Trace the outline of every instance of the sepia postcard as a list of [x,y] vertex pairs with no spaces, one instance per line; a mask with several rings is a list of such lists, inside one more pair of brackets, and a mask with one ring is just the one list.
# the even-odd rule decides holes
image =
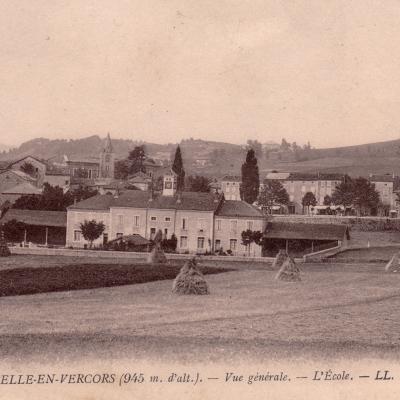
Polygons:
[[400,143],[400,2],[367,0],[146,0],[22,0],[0,2],[0,399],[314,399],[397,399],[400,391]]

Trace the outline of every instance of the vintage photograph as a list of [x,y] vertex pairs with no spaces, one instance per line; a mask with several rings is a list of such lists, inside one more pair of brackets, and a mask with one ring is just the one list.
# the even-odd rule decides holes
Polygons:
[[395,398],[400,388],[400,81],[400,2],[367,0],[202,0],[116,0],[25,0],[0,2],[0,399],[244,398],[340,398],[344,399]]

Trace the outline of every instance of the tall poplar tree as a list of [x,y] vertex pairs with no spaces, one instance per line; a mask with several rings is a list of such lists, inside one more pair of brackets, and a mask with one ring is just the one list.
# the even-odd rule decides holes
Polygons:
[[250,204],[254,203],[257,198],[259,194],[259,187],[260,183],[259,178],[259,171],[257,163],[257,159],[255,153],[253,149],[249,149],[246,156],[246,161],[242,165],[241,171],[242,173],[242,178],[241,195],[243,200]]
[[173,164],[172,169],[178,176],[177,177],[177,190],[181,191],[184,189],[185,179],[185,172],[183,167],[183,163],[181,151],[179,144],[176,150]]

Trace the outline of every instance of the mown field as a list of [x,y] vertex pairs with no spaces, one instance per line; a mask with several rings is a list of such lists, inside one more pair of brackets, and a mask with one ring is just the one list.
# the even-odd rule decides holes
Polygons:
[[[189,362],[195,357],[196,362],[244,359],[268,360],[286,358],[344,358],[374,357],[395,359],[400,356],[400,275],[384,273],[384,263],[350,264],[302,264],[302,281],[297,283],[284,283],[274,279],[276,272],[269,269],[244,269],[206,276],[211,292],[209,296],[178,296],[171,293],[172,279],[119,286],[28,295],[0,297],[0,305],[3,315],[0,325],[0,355],[3,360],[16,360],[55,355],[59,358],[73,359],[130,357],[137,359]],[[48,273],[58,262],[50,257],[36,259],[36,263],[47,266]],[[21,256],[7,259],[8,270],[15,261],[26,266],[29,262]],[[97,264],[103,264],[105,260],[95,260]]]

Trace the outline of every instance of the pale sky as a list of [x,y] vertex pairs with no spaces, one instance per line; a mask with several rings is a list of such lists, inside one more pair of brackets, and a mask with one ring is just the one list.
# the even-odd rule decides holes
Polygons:
[[340,146],[400,138],[400,2],[396,0],[154,0],[20,0],[0,1],[0,143],[15,144],[37,137],[60,138],[76,138],[110,132],[112,137],[138,139],[160,143],[176,142],[189,137],[243,143],[248,139],[280,141],[282,137],[302,144],[308,140],[316,147]]

